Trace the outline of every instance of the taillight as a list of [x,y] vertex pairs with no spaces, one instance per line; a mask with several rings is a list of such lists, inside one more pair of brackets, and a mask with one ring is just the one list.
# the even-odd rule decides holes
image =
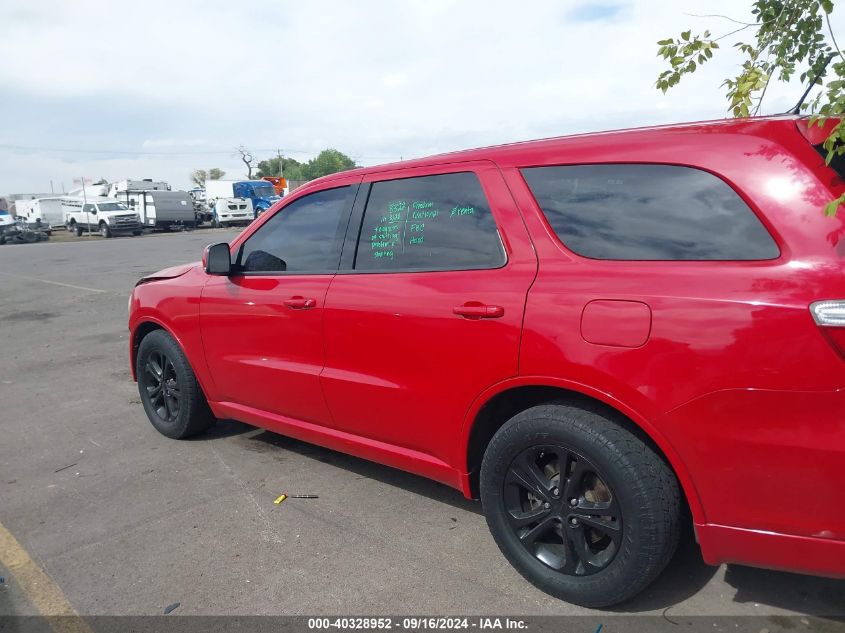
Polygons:
[[821,326],[834,326],[845,327],[845,300],[829,300],[827,301],[818,301],[811,304],[810,309],[816,323]]
[[810,305],[810,311],[816,323],[825,337],[844,360],[845,358],[845,300],[828,300],[815,302]]

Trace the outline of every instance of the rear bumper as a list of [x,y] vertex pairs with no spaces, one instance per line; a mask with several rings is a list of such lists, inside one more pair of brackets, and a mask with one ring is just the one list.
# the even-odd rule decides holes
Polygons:
[[677,454],[692,486],[686,496],[696,495],[702,509],[693,518],[700,525],[729,526],[756,534],[778,534],[845,542],[845,505],[840,502],[845,484],[845,390],[799,391],[752,389],[728,389],[711,393],[687,403],[656,420],[655,425]]
[[736,563],[772,569],[838,578],[845,578],[845,541],[811,537],[789,535],[717,525],[697,525],[696,532],[704,560],[709,564]]

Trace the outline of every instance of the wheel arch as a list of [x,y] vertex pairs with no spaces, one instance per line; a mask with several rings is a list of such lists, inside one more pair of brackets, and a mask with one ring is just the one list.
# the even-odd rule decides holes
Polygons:
[[464,475],[463,492],[468,498],[478,498],[480,464],[487,446],[497,430],[516,414],[536,405],[557,401],[563,401],[595,411],[605,416],[637,436],[653,449],[670,467],[678,480],[685,501],[695,522],[702,524],[706,522],[703,508],[691,476],[682,460],[668,441],[644,416],[612,396],[584,385],[548,378],[522,377],[495,386],[480,396],[471,407],[462,430],[461,441],[461,471]]
[[136,364],[138,351],[142,340],[153,331],[158,330],[165,330],[178,341],[175,335],[162,324],[160,322],[150,319],[139,322],[133,329],[130,338],[130,363],[133,379],[137,380]]

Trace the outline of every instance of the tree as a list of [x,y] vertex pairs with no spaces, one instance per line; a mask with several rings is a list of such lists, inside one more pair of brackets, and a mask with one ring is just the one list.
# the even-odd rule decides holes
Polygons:
[[203,188],[208,177],[208,171],[201,169],[196,169],[190,173],[190,178],[193,183],[198,187]]
[[310,179],[350,169],[356,167],[354,160],[337,150],[329,148],[320,152],[317,157],[309,161],[307,165]]
[[[304,163],[299,162],[294,159],[281,157],[284,178],[290,180],[311,180],[322,176],[356,167],[355,161],[338,150],[329,148],[322,151],[317,156]],[[279,167],[279,156],[258,163],[257,177],[272,176],[278,176],[280,172]]]
[[[845,109],[845,58],[836,41],[829,17],[833,9],[833,0],[757,0],[751,4],[752,21],[744,21],[725,16],[705,16],[721,17],[731,24],[729,32],[713,37],[708,30],[699,35],[689,30],[682,32],[679,38],[669,38],[658,41],[658,55],[668,62],[669,68],[659,75],[655,86],[664,92],[711,59],[723,40],[736,35],[733,45],[743,54],[744,60],[737,75],[724,80],[730,112],[734,117],[745,117],[759,113],[767,88],[772,81],[788,81],[800,70],[800,81],[823,87],[815,98],[801,107],[804,111],[813,114],[812,124],[823,125],[828,117],[841,115]],[[836,121],[824,143],[827,164],[836,156],[845,153],[845,128],[842,121]],[[824,206],[826,215],[835,215],[840,205],[845,203],[844,195]],[[747,41],[740,34],[750,35]]]
[[[309,180],[303,176],[303,169],[304,165],[295,159],[281,157],[282,167],[281,173],[287,180]],[[280,157],[275,157],[270,159],[259,162],[256,175],[260,178],[267,176],[280,176],[280,170],[279,165]]]
[[241,159],[246,166],[248,171],[247,175],[247,179],[252,179],[252,174],[254,167],[253,162],[254,164],[255,160],[252,154],[245,146],[242,145],[235,149],[240,155]]
[[209,179],[213,180],[222,179],[225,175],[225,171],[219,168],[214,167],[207,170],[199,169],[195,170],[190,173],[190,180],[199,187],[204,188],[206,180]]

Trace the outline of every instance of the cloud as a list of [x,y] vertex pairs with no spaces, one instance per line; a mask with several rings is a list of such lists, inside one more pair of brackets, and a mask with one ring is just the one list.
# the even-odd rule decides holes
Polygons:
[[[244,2],[147,0],[141,19],[136,6],[126,2],[41,0],[5,0],[0,6],[5,51],[14,52],[0,67],[0,192],[38,191],[81,174],[112,179],[149,177],[186,188],[191,169],[219,166],[238,176],[244,169],[232,150],[243,143],[261,160],[277,151],[302,160],[327,147],[337,147],[365,165],[482,145],[578,132],[726,116],[722,79],[736,72],[737,53],[726,45],[712,62],[664,96],[652,86],[663,65],[656,57],[656,41],[689,28],[725,33],[734,26],[716,18],[696,18],[689,15],[700,11],[697,0],[647,0],[569,4],[545,0],[519,6],[507,1],[383,0],[301,2],[266,0]],[[766,103],[769,112],[784,111],[801,95],[799,86],[771,86]],[[713,0],[706,12],[747,18],[732,0]],[[835,15],[834,28],[844,26]]]
[[588,22],[606,20],[616,16],[624,9],[623,5],[617,4],[610,4],[589,3],[580,6],[570,11],[566,16],[574,22]]

